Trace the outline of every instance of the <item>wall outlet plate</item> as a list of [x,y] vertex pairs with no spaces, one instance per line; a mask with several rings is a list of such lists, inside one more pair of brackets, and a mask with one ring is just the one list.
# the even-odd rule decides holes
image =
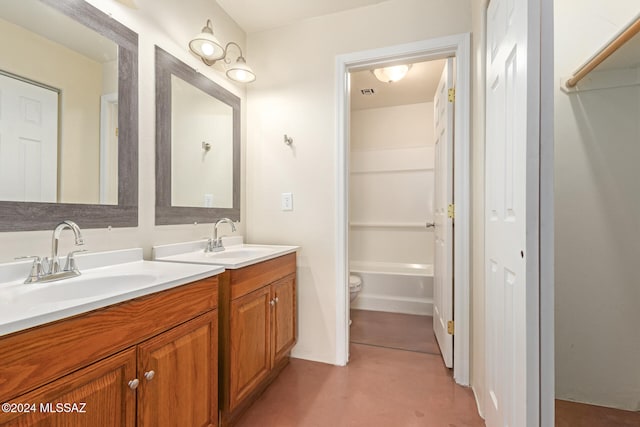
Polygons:
[[284,211],[292,211],[293,209],[293,198],[292,193],[282,193],[281,196],[281,210]]

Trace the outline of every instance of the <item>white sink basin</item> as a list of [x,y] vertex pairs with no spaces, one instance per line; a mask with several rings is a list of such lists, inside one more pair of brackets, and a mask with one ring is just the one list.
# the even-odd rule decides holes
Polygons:
[[223,267],[211,265],[175,264],[146,261],[142,260],[142,249],[133,249],[100,253],[77,255],[77,263],[82,274],[76,277],[53,282],[32,283],[28,284],[23,283],[29,272],[31,263],[27,262],[0,264],[0,336],[24,329],[153,293],[168,289],[218,274],[224,271]]
[[[237,269],[294,252],[300,247],[296,246],[270,245],[238,244],[225,245],[225,250],[218,252],[203,252],[207,242],[203,240],[169,245],[157,246],[153,248],[153,259],[157,261],[161,261],[181,263],[209,264],[222,266],[226,269]],[[238,240],[230,240],[235,243]]]
[[134,287],[145,287],[157,280],[156,276],[149,274],[104,274],[99,276],[83,275],[69,279],[54,282],[44,283],[23,284],[0,290],[0,304],[24,305],[24,309],[28,310],[41,304],[49,304],[91,298],[122,292],[128,292]]
[[269,254],[275,250],[271,247],[252,247],[244,246],[239,248],[233,247],[229,248],[219,252],[215,252],[205,253],[205,257],[211,259],[249,259],[261,257]]

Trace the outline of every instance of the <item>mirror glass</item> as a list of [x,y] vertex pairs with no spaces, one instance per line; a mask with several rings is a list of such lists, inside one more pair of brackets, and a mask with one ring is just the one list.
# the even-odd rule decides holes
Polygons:
[[233,111],[232,107],[176,76],[172,74],[171,79],[171,194],[172,206],[215,208],[233,208]]
[[5,201],[118,205],[118,44],[37,0],[0,1],[0,115],[0,200]]
[[156,45],[156,224],[181,224],[199,222],[213,222],[223,216],[240,221],[240,99]]
[[50,230],[62,220],[73,219],[83,228],[134,227],[138,225],[138,35],[102,11],[83,0],[22,0],[0,2],[0,232],[11,231]]

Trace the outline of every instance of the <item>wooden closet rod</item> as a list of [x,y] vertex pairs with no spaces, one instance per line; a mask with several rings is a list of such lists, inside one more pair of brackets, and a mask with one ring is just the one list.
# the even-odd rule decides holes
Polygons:
[[572,77],[566,81],[566,85],[568,88],[572,88],[590,72],[624,44],[640,32],[640,16],[639,16],[607,45],[600,50],[600,51],[578,70],[574,73]]

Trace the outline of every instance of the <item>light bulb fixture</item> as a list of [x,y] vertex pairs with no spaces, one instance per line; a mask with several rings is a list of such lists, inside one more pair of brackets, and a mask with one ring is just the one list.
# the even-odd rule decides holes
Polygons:
[[[235,63],[229,66],[226,72],[227,77],[232,80],[242,83],[248,83],[253,82],[256,78],[256,76],[252,69],[246,64],[246,61],[242,54],[241,48],[234,42],[229,42],[225,49],[225,53],[230,45],[235,45],[240,52],[240,56],[237,58]],[[232,62],[225,57],[225,63],[229,64]]]
[[231,60],[227,58],[229,46],[235,46],[239,51],[239,55],[234,63],[227,67],[226,75],[231,80],[242,83],[249,83],[255,80],[256,76],[252,69],[247,65],[240,46],[236,43],[232,41],[226,44],[224,48],[218,40],[213,34],[211,20],[208,19],[206,25],[199,34],[194,37],[189,43],[189,49],[207,65],[212,66],[219,60],[223,60],[225,64],[231,64]]
[[372,70],[372,72],[379,81],[387,83],[397,82],[405,77],[411,67],[411,63],[407,65],[400,65],[381,68]]
[[204,63],[208,65],[213,65],[218,60],[222,59],[225,55],[225,51],[218,39],[214,36],[211,21],[208,19],[205,26],[198,35],[195,36],[189,43],[189,47],[192,52],[201,58]]

